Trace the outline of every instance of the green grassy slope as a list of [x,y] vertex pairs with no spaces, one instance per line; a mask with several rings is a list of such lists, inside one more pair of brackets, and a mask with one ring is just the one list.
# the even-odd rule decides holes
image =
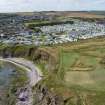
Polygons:
[[[42,46],[39,48],[34,48],[33,46],[27,47],[25,47],[25,53],[24,50],[24,46],[13,47],[12,49],[16,56],[18,53],[18,56],[27,58],[28,59],[33,60],[42,70],[44,74],[43,81],[42,79],[41,83],[47,86],[49,90],[53,92],[58,94],[63,97],[65,105],[104,105],[105,101],[105,37],[100,37],[102,38],[97,38],[84,40],[76,42],[69,43],[60,45],[48,46]],[[50,68],[55,67],[53,70]],[[21,55],[20,53],[21,51]]]

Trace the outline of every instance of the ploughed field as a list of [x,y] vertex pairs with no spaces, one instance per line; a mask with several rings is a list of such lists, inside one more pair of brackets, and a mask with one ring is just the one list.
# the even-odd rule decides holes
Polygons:
[[4,62],[0,61],[0,105],[15,105],[16,103],[16,99],[18,94],[17,93],[18,89],[19,89],[24,86],[25,86],[27,82],[27,78],[26,73],[25,71],[19,68],[18,68],[15,66],[9,63]]

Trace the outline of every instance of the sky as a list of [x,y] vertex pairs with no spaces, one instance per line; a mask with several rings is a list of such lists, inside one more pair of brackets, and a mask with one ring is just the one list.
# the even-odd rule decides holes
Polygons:
[[0,0],[0,12],[24,12],[39,11],[74,11],[89,10],[105,10],[105,0]]

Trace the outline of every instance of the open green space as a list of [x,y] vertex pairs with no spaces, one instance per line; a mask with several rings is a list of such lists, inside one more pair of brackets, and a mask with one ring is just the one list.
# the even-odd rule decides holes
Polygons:
[[47,86],[49,90],[53,92],[62,96],[65,101],[65,105],[104,105],[105,101],[105,37],[101,37],[99,38],[89,39],[85,40],[76,42],[69,43],[49,46],[41,46],[37,48],[33,46],[15,46],[7,47],[2,45],[0,49],[10,49],[8,50],[14,54],[12,55],[19,57],[23,57],[34,61],[39,66],[42,71],[44,75],[43,79],[41,82],[42,85]]
[[[51,54],[55,56],[59,59],[58,64],[59,64],[57,74],[51,77],[51,75],[46,82],[47,85],[54,88],[56,92],[58,92],[64,96],[64,98],[68,99],[70,101],[67,101],[66,105],[104,105],[105,101],[104,99],[105,97],[105,56],[105,43],[104,38],[98,38],[100,39],[95,38],[97,39],[91,39],[83,41],[76,42],[74,43],[66,44],[55,46],[43,48],[44,49],[46,49]],[[57,54],[53,54],[53,51],[54,51]],[[52,48],[53,50],[52,52]]]
[[61,66],[60,72],[61,70],[64,76],[64,81],[65,81],[67,85],[76,85],[84,87],[90,89],[97,89],[104,90],[105,88],[105,68],[103,64],[102,63],[104,59],[103,59],[105,56],[104,50],[105,52],[105,47],[103,46],[99,47],[97,46],[95,47],[94,45],[94,48],[90,48],[92,47],[82,49],[72,50],[71,51],[69,50],[67,51],[61,50],[60,59],[61,57],[60,63],[61,61],[60,65],[61,63],[60,68]]

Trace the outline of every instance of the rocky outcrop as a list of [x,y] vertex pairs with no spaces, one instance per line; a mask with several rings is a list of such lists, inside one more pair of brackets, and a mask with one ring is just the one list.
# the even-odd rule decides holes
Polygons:
[[33,91],[34,91],[34,105],[64,105],[64,102],[62,97],[57,95],[56,93],[52,92],[45,86],[39,85],[40,84],[36,85]]
[[[19,58],[17,57],[27,58],[35,62],[36,63],[43,63],[44,61],[45,67],[46,65],[49,69],[50,70],[55,70],[56,61],[54,57],[51,54],[44,50],[44,52],[42,49],[34,47],[16,46],[8,46],[10,47],[6,47],[1,50],[0,48],[0,56],[7,57],[15,57]],[[32,91],[33,95],[33,99],[34,103],[33,105],[64,105],[64,102],[62,97],[55,92],[50,91],[50,89],[45,85],[42,84],[44,83],[39,84],[39,83],[32,89],[33,93]]]

